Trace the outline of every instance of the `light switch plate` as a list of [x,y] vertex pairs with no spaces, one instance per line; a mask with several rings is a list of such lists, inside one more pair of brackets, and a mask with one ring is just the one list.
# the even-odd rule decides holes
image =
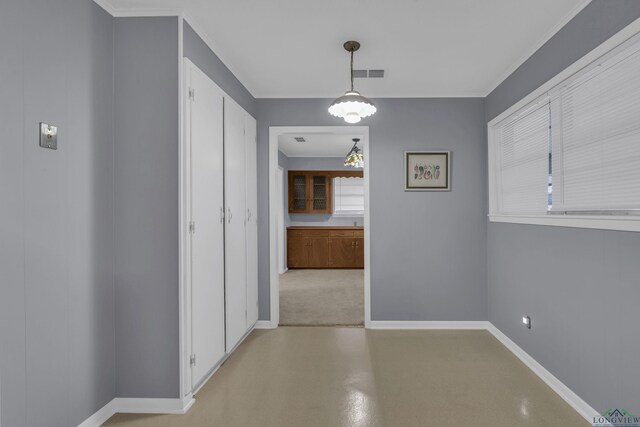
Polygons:
[[57,127],[46,123],[40,122],[40,141],[39,143],[40,147],[57,150],[57,135],[58,131]]

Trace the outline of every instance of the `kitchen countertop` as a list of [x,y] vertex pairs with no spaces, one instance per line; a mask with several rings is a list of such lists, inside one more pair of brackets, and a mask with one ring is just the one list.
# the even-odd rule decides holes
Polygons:
[[351,230],[363,230],[365,226],[290,226],[286,228],[289,230],[295,230],[314,229],[318,229]]

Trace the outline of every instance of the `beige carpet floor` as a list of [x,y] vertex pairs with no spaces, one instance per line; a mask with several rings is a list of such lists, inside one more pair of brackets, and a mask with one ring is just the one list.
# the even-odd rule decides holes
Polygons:
[[290,270],[280,276],[280,325],[297,326],[361,326],[364,322],[364,270]]

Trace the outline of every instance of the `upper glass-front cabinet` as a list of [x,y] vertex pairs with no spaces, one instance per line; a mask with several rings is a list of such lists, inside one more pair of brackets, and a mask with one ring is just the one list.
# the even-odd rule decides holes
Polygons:
[[332,190],[331,185],[332,181],[326,172],[318,171],[289,171],[288,179],[289,187],[289,213],[305,213],[328,214],[332,214]]

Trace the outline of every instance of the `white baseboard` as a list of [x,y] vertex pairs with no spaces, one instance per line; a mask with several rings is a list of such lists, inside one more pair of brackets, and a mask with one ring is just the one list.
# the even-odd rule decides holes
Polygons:
[[466,329],[487,330],[539,377],[589,423],[593,423],[594,417],[600,416],[598,412],[527,353],[491,323],[487,321],[408,321],[371,321],[370,329],[394,329],[398,330],[423,329],[449,329],[464,330]]
[[[598,412],[527,353],[491,323],[487,321],[392,321],[371,321],[371,329],[442,329],[469,330],[487,330],[539,377],[553,390],[586,420],[592,424],[594,417],[599,416]],[[185,414],[195,402],[191,394],[183,399],[153,399],[119,398],[114,399],[77,427],[99,427],[116,413]],[[258,321],[254,329],[270,329],[274,328],[269,321]]]
[[170,399],[136,398],[116,398],[116,412],[121,413],[134,413],[157,414],[183,414],[187,412],[195,401],[192,397],[184,400],[182,399]]
[[183,399],[169,399],[125,398],[115,398],[79,425],[78,427],[99,427],[110,418],[117,413],[133,413],[156,414],[185,414],[195,402],[192,396],[188,395]]
[[113,399],[91,416],[81,423],[78,427],[99,427],[103,424],[116,413],[116,399]]
[[594,417],[599,416],[599,413],[551,373],[496,327],[492,324],[488,322],[488,331],[493,335],[508,349],[515,355],[551,388],[577,412],[590,423],[593,423]]
[[255,325],[254,328],[255,329],[273,329],[277,327],[277,325],[275,326],[273,326],[270,320],[258,320]]
[[489,324],[488,322],[484,321],[371,321],[370,329],[444,329],[467,330],[487,329]]

